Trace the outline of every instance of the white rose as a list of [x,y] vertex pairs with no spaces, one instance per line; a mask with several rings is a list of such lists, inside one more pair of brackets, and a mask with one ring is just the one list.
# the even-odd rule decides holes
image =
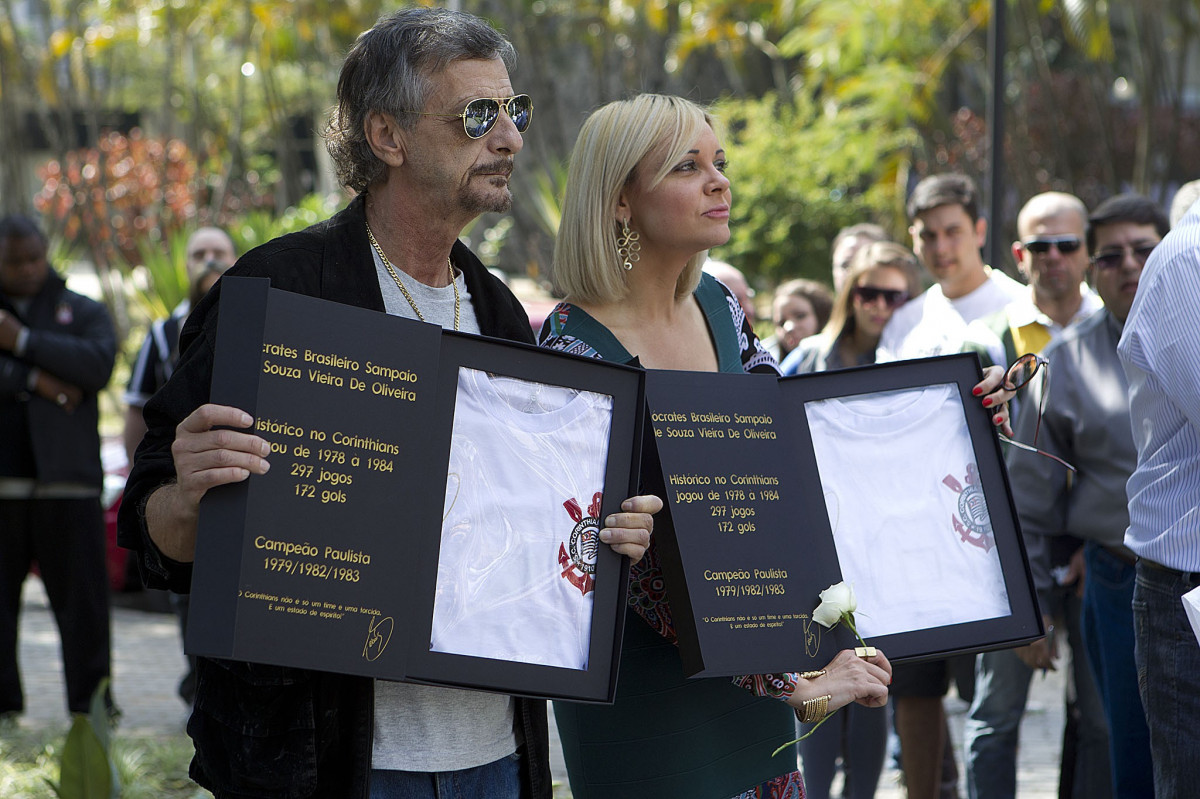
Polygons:
[[844,614],[851,613],[856,610],[856,600],[852,586],[844,582],[840,582],[831,586],[819,593],[820,605],[813,611],[813,620],[825,627],[830,628],[839,622]]

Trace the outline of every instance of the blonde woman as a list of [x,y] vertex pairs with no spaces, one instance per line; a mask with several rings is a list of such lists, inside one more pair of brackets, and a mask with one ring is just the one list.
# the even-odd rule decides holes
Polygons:
[[[728,240],[731,197],[725,154],[711,118],[701,107],[676,96],[644,95],[603,106],[585,121],[572,156],[555,259],[555,279],[567,298],[548,317],[538,338],[545,347],[657,369],[778,373],[774,359],[762,348],[732,294],[701,269],[709,249]],[[575,799],[630,797],[803,797],[803,786],[794,755],[771,758],[773,747],[794,737],[794,710],[812,709],[816,701],[829,712],[854,701],[871,706],[885,705],[892,667],[881,653],[867,661],[841,651],[816,679],[801,679],[798,674],[750,675],[728,679],[684,680],[658,554],[653,539],[646,556],[633,569],[617,697],[612,707],[556,702],[555,711]],[[1000,385],[998,371],[982,390]],[[645,467],[644,479],[662,479]],[[1001,391],[992,401],[1009,398]]]

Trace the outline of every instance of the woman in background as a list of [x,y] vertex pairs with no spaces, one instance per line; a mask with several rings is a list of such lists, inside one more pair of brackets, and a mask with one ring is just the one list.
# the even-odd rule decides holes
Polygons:
[[853,258],[841,291],[835,299],[828,323],[820,333],[801,342],[781,364],[784,375],[800,374],[874,363],[876,350],[882,330],[894,311],[921,291],[918,263],[914,254],[906,247],[890,242],[872,242],[860,248]]
[[830,317],[834,296],[824,284],[808,279],[799,278],[784,282],[777,287],[772,300],[772,317],[775,328],[771,343],[764,342],[778,362],[782,363],[802,340],[817,333],[824,328]]

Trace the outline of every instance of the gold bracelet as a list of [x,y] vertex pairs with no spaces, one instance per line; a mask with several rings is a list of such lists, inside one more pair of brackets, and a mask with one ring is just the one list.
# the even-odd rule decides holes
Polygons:
[[804,700],[802,706],[802,711],[800,715],[800,721],[803,723],[814,723],[824,718],[828,712],[828,704],[832,696],[827,694],[822,696],[811,699]]
[[811,680],[825,675],[826,671],[823,669],[818,670],[801,672],[798,676],[802,679]]

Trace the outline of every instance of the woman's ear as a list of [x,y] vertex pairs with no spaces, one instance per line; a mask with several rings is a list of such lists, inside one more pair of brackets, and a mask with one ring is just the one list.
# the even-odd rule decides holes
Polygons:
[[622,189],[612,210],[613,220],[619,224],[624,220],[631,220],[632,213],[625,190]]
[[368,143],[375,155],[386,164],[393,167],[403,165],[405,158],[404,131],[400,129],[393,116],[379,112],[370,112],[364,121],[364,132]]

